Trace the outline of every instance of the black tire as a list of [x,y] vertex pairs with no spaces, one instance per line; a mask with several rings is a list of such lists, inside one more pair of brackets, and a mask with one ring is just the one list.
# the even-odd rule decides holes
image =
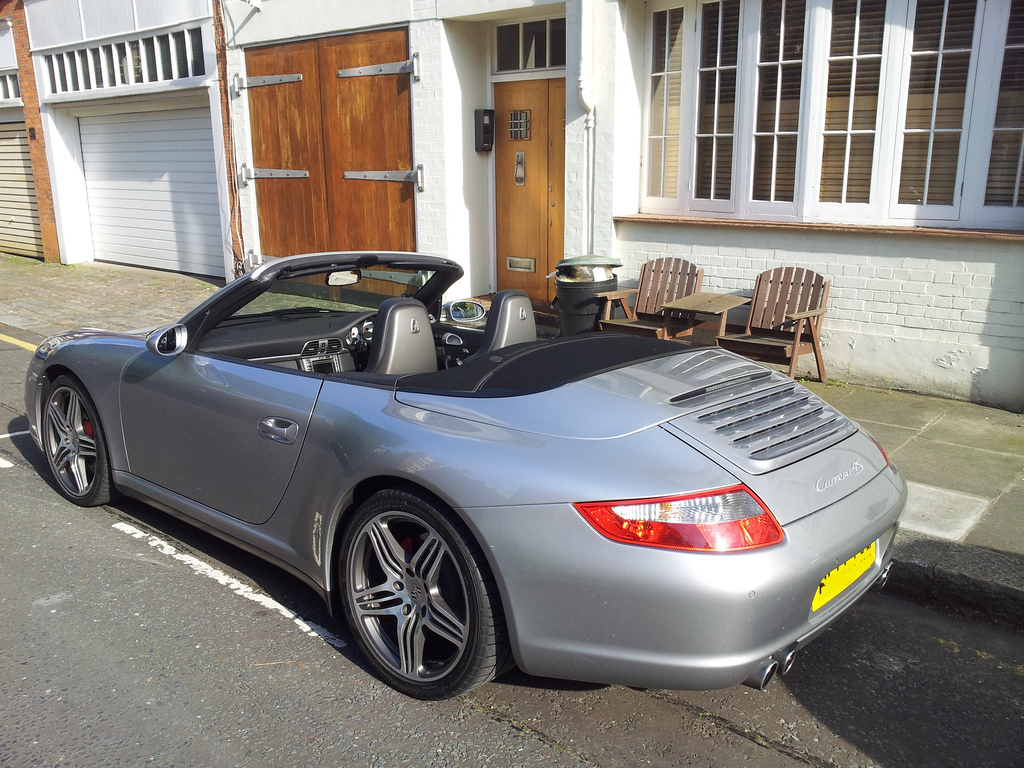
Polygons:
[[73,378],[65,375],[57,378],[47,390],[42,410],[41,442],[59,491],[67,499],[80,506],[98,506],[108,503],[115,495],[111,477],[104,433],[93,402],[81,384]]
[[416,492],[393,489],[377,492],[359,507],[344,532],[338,566],[340,593],[345,615],[360,649],[381,678],[399,692],[418,699],[441,699],[457,696],[487,682],[510,666],[511,656],[498,591],[482,553],[463,523],[440,503]]

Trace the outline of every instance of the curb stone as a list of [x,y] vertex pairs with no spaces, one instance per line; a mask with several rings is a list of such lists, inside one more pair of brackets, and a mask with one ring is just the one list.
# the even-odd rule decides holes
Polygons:
[[973,619],[987,620],[1024,633],[1024,558],[983,548],[944,540],[904,529],[898,532],[892,570],[885,592],[926,605],[965,612]]

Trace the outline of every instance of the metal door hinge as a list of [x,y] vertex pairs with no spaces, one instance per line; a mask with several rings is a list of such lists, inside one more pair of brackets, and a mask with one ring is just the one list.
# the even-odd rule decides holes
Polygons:
[[232,77],[231,84],[231,90],[233,97],[238,98],[243,90],[266,86],[298,82],[302,81],[303,77],[302,73],[254,77],[247,78],[236,72]]
[[408,61],[395,62],[338,70],[337,77],[342,78],[411,73],[414,81],[420,82],[420,61],[418,53],[413,53]]
[[343,177],[347,180],[362,180],[396,182],[415,182],[419,192],[424,191],[425,185],[423,164],[419,164],[412,170],[384,171],[345,171]]
[[243,163],[238,173],[237,178],[238,186],[242,187],[247,186],[249,181],[253,179],[266,178],[309,178],[309,172],[305,170],[279,169],[248,168],[247,164]]

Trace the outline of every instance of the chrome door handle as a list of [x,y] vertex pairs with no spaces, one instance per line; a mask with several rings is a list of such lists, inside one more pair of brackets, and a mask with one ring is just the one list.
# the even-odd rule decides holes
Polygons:
[[273,441],[284,444],[291,444],[295,442],[298,432],[298,424],[287,419],[276,417],[267,417],[259,421],[258,426],[258,430],[262,436]]
[[515,184],[518,186],[525,186],[525,152],[521,152],[516,152],[515,158],[514,177]]

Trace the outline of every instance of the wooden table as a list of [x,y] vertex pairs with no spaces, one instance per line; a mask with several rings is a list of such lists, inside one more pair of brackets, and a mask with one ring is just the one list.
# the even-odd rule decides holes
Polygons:
[[699,291],[681,298],[664,303],[665,309],[694,313],[720,315],[720,321],[718,335],[725,335],[728,311],[751,302],[751,298],[732,294],[726,294],[703,291]]

